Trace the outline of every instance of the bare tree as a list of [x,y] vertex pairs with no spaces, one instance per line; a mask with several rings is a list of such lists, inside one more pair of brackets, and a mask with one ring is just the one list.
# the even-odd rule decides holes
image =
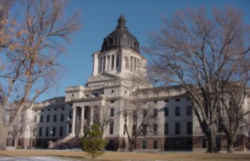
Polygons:
[[136,143],[138,139],[138,137],[144,137],[148,136],[150,132],[152,132],[156,120],[155,117],[154,105],[149,100],[146,96],[142,96],[142,92],[139,90],[147,88],[152,87],[152,86],[149,82],[147,75],[144,70],[143,67],[139,66],[137,71],[136,74],[132,74],[127,76],[124,80],[126,83],[130,91],[129,95],[125,100],[124,105],[124,109],[120,112],[123,116],[124,120],[124,134],[126,134],[128,141],[128,151],[132,151],[137,148]]
[[[25,109],[30,108],[37,98],[53,86],[56,80],[60,67],[58,62],[58,58],[64,50],[62,40],[68,41],[70,34],[79,28],[79,23],[77,20],[77,13],[68,18],[64,18],[65,8],[65,0],[24,0],[21,5],[18,0],[15,4],[20,10],[20,19],[16,19],[11,8],[8,11],[8,16],[2,19],[0,35],[1,39],[0,43],[1,48],[0,67],[0,80],[1,78],[0,89],[1,102],[0,105],[0,124],[3,128],[4,133],[8,133],[9,127],[12,127],[18,119],[20,115]],[[14,103],[16,104],[17,110],[14,117],[8,123],[6,120],[6,109]],[[0,140],[6,140],[6,135],[0,135]]]
[[250,112],[250,110],[248,106],[248,95],[249,90],[247,86],[242,83],[244,82],[238,83],[240,82],[237,83],[227,83],[226,89],[222,90],[223,95],[221,98],[221,103],[219,123],[219,129],[220,129],[225,133],[227,141],[227,151],[229,152],[233,152],[233,145],[236,143],[238,134],[245,135],[248,131],[243,129],[246,129],[248,125],[247,116]]
[[139,99],[134,98],[134,100],[128,100],[126,105],[127,107],[124,111],[123,109],[123,114],[125,119],[124,128],[124,132],[126,135],[128,139],[128,151],[132,151],[137,148],[136,145],[137,142],[139,137],[143,138],[149,136],[150,133],[152,133],[157,122],[156,121],[156,115],[154,110],[154,106],[147,101],[137,100]]
[[196,116],[199,121],[201,129],[208,140],[208,152],[216,152],[216,138],[218,127],[218,119],[220,108],[220,99],[223,94],[222,90],[226,84],[220,82],[234,82],[240,80],[244,80],[248,83],[249,79],[248,75],[250,68],[249,60],[250,48],[249,33],[250,29],[249,25],[244,22],[242,14],[239,10],[232,8],[227,8],[224,10],[213,9],[212,15],[208,14],[204,8],[201,8],[196,10],[192,9],[177,12],[172,18],[164,19],[164,27],[157,33],[153,34],[151,38],[152,43],[144,50],[152,56],[150,68],[153,76],[158,83],[167,84],[174,84],[181,85],[189,95],[193,102],[193,109]]

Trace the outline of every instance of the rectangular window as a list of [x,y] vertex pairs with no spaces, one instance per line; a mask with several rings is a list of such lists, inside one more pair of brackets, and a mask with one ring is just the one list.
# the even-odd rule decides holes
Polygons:
[[41,124],[43,121],[43,115],[41,115],[40,120]]
[[133,113],[133,122],[136,123],[137,121],[137,112],[135,110]]
[[165,107],[164,110],[164,114],[166,118],[169,114],[168,107]]
[[57,122],[57,115],[54,115],[53,117],[53,121],[56,122]]
[[63,135],[64,131],[64,127],[62,125],[60,128],[60,134],[59,134],[61,138]]
[[145,140],[143,140],[142,144],[142,148],[145,149],[147,148],[147,141]]
[[49,127],[46,127],[46,135],[48,138],[49,134]]
[[168,130],[169,132],[168,127],[168,123],[165,123],[164,128],[164,134],[167,135],[168,135]]
[[178,135],[180,134],[180,130],[181,126],[179,122],[176,122],[175,125],[175,134]]
[[55,137],[56,135],[56,127],[53,127],[52,132],[52,136]]
[[192,122],[187,122],[187,134],[191,135],[192,133]]
[[158,133],[158,126],[159,125],[155,124],[153,126],[154,135],[157,135]]
[[187,116],[191,116],[192,114],[192,106],[187,106],[186,109],[186,114]]
[[50,115],[47,115],[47,122],[50,122]]
[[60,121],[63,122],[64,120],[64,114],[61,114],[61,116]]
[[69,118],[72,119],[72,109],[69,113]]
[[143,129],[142,128],[143,131],[142,132],[145,137],[147,134],[147,125],[145,124],[142,125]]
[[153,148],[156,149],[158,148],[158,141],[156,140],[154,140],[153,144]]
[[136,125],[134,123],[132,130],[132,136],[136,136]]
[[[72,124],[70,122],[69,127],[69,133],[73,132],[72,131]],[[86,129],[85,127],[84,129]]]
[[39,129],[39,137],[42,137],[43,129],[41,126]]
[[114,108],[111,108],[110,111],[110,116],[113,117],[114,115]]
[[157,118],[158,114],[158,110],[156,109],[154,109],[153,116],[155,118]]
[[114,131],[114,124],[113,119],[111,122],[110,120],[109,133],[112,135]]
[[177,106],[175,109],[175,114],[176,116],[180,116],[180,107]]
[[147,115],[147,110],[143,110],[143,118],[145,119]]
[[123,131],[123,135],[127,134],[126,133],[126,128],[127,128],[126,124],[124,124]]
[[112,55],[112,71],[114,68],[114,55]]

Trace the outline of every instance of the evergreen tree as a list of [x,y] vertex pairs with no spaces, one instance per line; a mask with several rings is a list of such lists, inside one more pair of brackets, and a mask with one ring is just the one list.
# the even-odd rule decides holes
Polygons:
[[106,144],[106,142],[103,138],[103,132],[98,124],[94,124],[86,131],[85,135],[81,140],[81,144],[82,150],[86,151],[92,158],[95,158],[103,154],[104,153],[104,149]]

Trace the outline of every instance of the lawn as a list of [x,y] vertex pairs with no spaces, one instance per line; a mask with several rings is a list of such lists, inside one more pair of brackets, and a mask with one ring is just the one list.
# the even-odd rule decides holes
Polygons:
[[[239,152],[231,154],[223,153],[213,154],[209,154],[201,152],[179,152],[157,153],[141,153],[129,152],[106,152],[103,156],[99,157],[98,160],[109,161],[164,161],[250,161],[250,152]],[[86,153],[82,152],[71,151],[43,150],[30,150],[26,151],[22,150],[18,150],[16,151],[0,151],[0,156],[53,156],[71,158],[77,158],[77,160],[81,160],[82,156],[83,157],[85,161],[88,157]]]

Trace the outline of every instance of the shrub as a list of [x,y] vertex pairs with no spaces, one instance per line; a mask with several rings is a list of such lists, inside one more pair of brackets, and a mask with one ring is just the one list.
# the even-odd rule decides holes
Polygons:
[[93,124],[86,132],[84,137],[81,140],[81,146],[82,150],[86,151],[92,158],[95,158],[103,154],[104,153],[104,149],[106,144],[106,141],[102,138],[103,132],[98,124]]

